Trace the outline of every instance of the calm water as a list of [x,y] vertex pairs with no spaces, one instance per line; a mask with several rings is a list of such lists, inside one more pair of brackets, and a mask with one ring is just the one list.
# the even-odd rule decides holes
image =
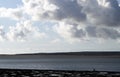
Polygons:
[[26,59],[0,59],[0,68],[13,68],[28,69],[47,69],[62,70],[91,70],[95,68],[96,70],[103,71],[120,71],[120,57],[113,58],[107,57],[102,57],[104,58],[100,57],[82,57],[78,58],[44,58],[40,59],[42,58]]

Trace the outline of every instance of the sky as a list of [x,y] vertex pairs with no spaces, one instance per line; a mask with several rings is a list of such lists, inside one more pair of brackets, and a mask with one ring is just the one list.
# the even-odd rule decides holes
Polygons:
[[120,4],[119,6],[120,0],[0,0],[0,54],[9,54],[30,53],[40,53],[61,52],[69,52],[88,51],[119,51],[120,49]]

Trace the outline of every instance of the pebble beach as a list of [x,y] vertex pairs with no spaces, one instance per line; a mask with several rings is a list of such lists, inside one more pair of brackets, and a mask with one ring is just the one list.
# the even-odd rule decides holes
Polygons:
[[120,72],[115,72],[101,71],[94,71],[96,70],[90,71],[74,71],[60,70],[39,70],[25,69],[0,69],[0,77],[120,77]]

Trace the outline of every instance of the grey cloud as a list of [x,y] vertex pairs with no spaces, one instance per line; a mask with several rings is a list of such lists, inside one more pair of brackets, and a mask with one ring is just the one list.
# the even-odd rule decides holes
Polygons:
[[[64,20],[72,22],[80,23],[84,23],[88,22],[93,25],[96,26],[119,26],[120,22],[120,8],[117,0],[47,0],[41,1],[43,0],[38,0],[32,1],[32,0],[27,3],[25,3],[24,6],[29,7],[29,10],[27,10],[27,14],[33,15],[31,16],[34,18],[36,17],[40,19],[55,20],[59,21],[61,20],[65,21]],[[53,10],[50,10],[51,9]],[[32,12],[34,13],[31,13]]]
[[74,24],[70,24],[66,23],[62,24],[61,23],[54,28],[60,36],[64,38],[70,42],[78,41],[85,40],[90,40],[92,38],[100,39],[109,40],[107,39],[115,40],[119,40],[120,38],[120,31],[118,29],[114,28],[103,27],[91,26],[87,26],[83,28],[81,28],[83,27],[79,28],[79,25]]
[[[56,32],[62,37],[66,39],[75,39],[79,40],[84,38],[84,39],[88,37],[93,38],[113,39],[116,40],[120,38],[120,32],[115,28],[119,28],[120,26],[120,8],[117,0],[43,0],[22,0],[23,2],[23,6],[13,9],[0,8],[0,17],[8,17],[12,18],[12,17],[17,19],[24,18],[24,15],[28,20],[30,17],[30,20],[38,19],[39,21],[42,20],[46,20],[52,23],[54,19],[57,24],[59,25],[57,26],[56,27]],[[9,29],[12,31],[10,33],[6,33],[8,34],[7,37],[9,36],[9,38],[10,39],[14,37],[17,38],[23,38],[30,34],[29,33],[29,32],[33,32],[37,33],[35,30],[37,29],[32,26],[29,26],[30,28],[23,26],[18,26],[20,27],[15,26],[13,29]],[[4,34],[5,33],[1,31],[0,35],[1,33],[2,37]],[[60,23],[65,23],[63,24],[58,24]],[[82,25],[80,24],[84,24],[84,26]],[[80,28],[77,27],[80,26]],[[32,28],[34,29],[29,29]],[[12,35],[10,36],[8,35]],[[7,12],[9,13],[6,13]]]
[[40,20],[42,19],[51,21],[52,20],[57,20],[58,22],[62,20],[63,22],[64,20],[66,21],[80,23],[84,23],[89,22],[91,25],[96,26],[119,26],[120,22],[120,8],[117,0],[43,0],[22,0],[23,2],[23,6],[12,9],[10,8],[0,8],[0,16],[3,17],[9,17],[15,19],[19,19],[24,18],[24,15],[29,15],[25,17],[27,17],[32,16],[30,17],[35,18]]
[[[56,21],[63,20],[75,22],[82,22],[86,20],[86,16],[82,11],[82,6],[78,4],[77,0],[47,0],[41,1],[43,0],[38,0],[32,1],[33,0],[29,1],[27,4],[27,1],[24,5],[25,8],[27,8],[27,11],[25,10],[27,14],[31,15],[33,19],[34,18],[39,18],[41,21],[41,19],[50,20],[58,20]],[[31,13],[32,12],[34,13]]]
[[66,20],[70,19],[73,19],[73,21],[77,21],[80,22],[86,20],[86,16],[83,12],[82,14],[82,6],[80,6],[77,2],[77,0],[51,0],[50,2],[57,6],[59,9],[57,9],[54,13],[56,19],[68,19]]
[[87,26],[89,27],[86,27],[87,36],[92,37],[97,37],[96,33],[97,31],[96,32],[96,27],[91,26]]
[[[69,18],[69,15],[71,18],[74,18],[75,17],[75,19],[73,20],[73,23],[75,23],[75,24],[72,24],[73,27],[72,28],[70,26],[71,30],[69,31],[66,29],[67,32],[71,34],[68,35],[69,36],[69,38],[71,37],[73,40],[74,38],[78,38],[80,41],[81,39],[86,39],[86,38],[89,38],[90,39],[90,38],[97,38],[97,39],[100,39],[101,38],[101,39],[112,39],[112,40],[117,40],[120,39],[120,32],[116,29],[119,28],[120,25],[120,8],[117,0],[77,0],[77,1],[71,0],[70,4],[68,3],[68,5],[67,6],[65,2],[67,2],[68,0],[65,0],[63,2],[59,2],[59,0],[51,0],[55,2],[50,2],[53,3],[59,7],[61,8],[57,10],[60,10],[60,13],[62,11],[65,12],[68,15],[68,17],[67,16],[65,17],[65,15],[63,14],[65,18],[69,20],[70,18]],[[77,22],[77,20],[78,18],[82,18],[84,21],[81,21],[84,22],[84,25],[86,25],[84,27],[83,26],[81,26],[81,24],[80,24],[81,22],[80,23],[75,23],[75,22]],[[64,27],[68,27],[71,24],[71,22],[62,21],[65,22],[66,24],[69,24],[69,25],[64,25]],[[78,5],[79,9],[78,8],[75,8],[74,9],[73,8],[71,9],[71,8],[69,8],[70,6],[68,6],[69,5],[72,4],[71,6],[73,6],[73,7],[77,7]],[[62,35],[65,39],[67,36],[65,35],[65,36],[63,36],[64,35],[64,32],[62,32],[62,34],[59,34]],[[81,26],[81,29],[78,29],[77,26],[75,24],[78,24],[78,26]],[[78,13],[79,10],[80,12],[79,15],[75,13],[75,12],[77,12]],[[73,17],[70,16],[71,13],[73,14]],[[82,17],[82,14],[84,15],[84,17]],[[60,15],[62,18],[63,16]],[[72,4],[72,1],[73,1],[73,4]],[[69,12],[66,12],[66,11],[69,11]],[[68,10],[66,10],[67,8]],[[71,12],[70,14],[69,12]],[[76,14],[76,16],[74,14]],[[78,18],[76,16],[78,16]],[[70,37],[69,35],[71,35]],[[78,11],[75,10],[78,10]],[[74,10],[72,11],[72,10]],[[73,13],[74,12],[74,14]],[[80,14],[80,13],[82,13]],[[81,19],[79,21],[80,21]],[[69,0],[70,1],[70,0]],[[70,10],[69,10],[70,9]],[[64,10],[64,11],[63,10]],[[66,10],[66,11],[65,10]],[[75,12],[74,12],[75,11]],[[59,14],[59,13],[58,13]],[[61,14],[62,14],[62,13]],[[59,17],[58,17],[59,18]],[[59,25],[60,26],[60,25]]]
[[116,40],[120,38],[120,32],[114,29],[102,28],[101,28],[97,31],[98,33],[97,32],[98,37],[103,38],[104,38],[107,39],[105,38],[112,39]]
[[71,32],[72,36],[70,37],[80,38],[84,38],[86,36],[86,32],[82,29],[80,29],[79,30],[78,25],[73,25],[72,29],[71,27]]
[[62,37],[66,40],[71,43],[78,41],[84,40],[86,37],[86,31],[77,24],[69,23],[70,24],[63,22],[59,22],[59,24],[57,24],[57,25],[53,27],[56,32]]
[[82,0],[78,0],[81,2],[79,2],[81,6],[82,5],[83,6],[83,10],[84,12],[87,16],[87,21],[93,24],[93,25],[102,26],[100,25],[107,26],[119,26],[120,24],[120,8],[118,3],[117,0],[86,0],[83,2],[80,1]]
[[111,28],[101,27],[103,28],[99,27],[89,26],[90,27],[86,27],[86,30],[87,36],[94,38],[98,38],[107,39],[112,39],[116,40],[120,38],[120,32],[118,30]]

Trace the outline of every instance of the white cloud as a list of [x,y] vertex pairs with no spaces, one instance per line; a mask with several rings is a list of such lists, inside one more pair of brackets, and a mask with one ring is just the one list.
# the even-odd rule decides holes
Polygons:
[[0,39],[2,40],[17,41],[22,41],[29,40],[33,38],[43,38],[47,35],[45,34],[46,33],[40,32],[38,28],[32,25],[31,21],[28,20],[23,22],[18,23],[14,26],[9,26],[8,32],[4,32],[4,30],[2,26],[0,28]]
[[[24,20],[22,19],[28,19],[32,21],[30,22],[34,22],[35,20],[44,21],[48,21],[52,23],[53,22],[57,23],[57,24],[54,28],[57,33],[62,37],[69,41],[77,41],[89,39],[93,38],[97,38],[117,40],[120,38],[120,33],[117,28],[119,28],[120,26],[120,8],[117,0],[43,0],[22,0],[23,4],[21,7],[13,8],[15,9],[9,8],[0,8],[0,17],[8,17],[17,20],[19,20],[20,23],[16,24],[16,26],[12,27],[10,27],[10,31],[5,34],[2,28],[1,30],[1,34],[2,36],[4,35],[7,39],[11,40],[18,39],[24,39],[29,36],[30,36],[33,32],[34,36],[38,36],[40,37],[45,35],[44,33],[38,34],[40,33],[37,28],[32,25]],[[25,22],[21,22],[21,20],[23,21]],[[1,37],[2,40],[3,37]],[[26,25],[27,23],[27,27]]]
[[56,44],[61,42],[61,40],[57,38],[57,39],[52,40],[51,42],[52,44]]
[[[16,39],[14,40],[26,40],[32,38],[33,36],[34,39],[34,37],[38,38],[42,38],[45,37],[45,33],[40,32],[38,28],[33,26],[31,22],[32,21],[24,21],[26,22],[17,23],[15,27],[10,27],[10,30],[8,34],[7,32],[8,39],[12,40]],[[31,36],[32,36],[32,37],[31,37]],[[29,37],[30,37],[30,38],[29,38]]]
[[[61,22],[63,22],[66,24],[59,24],[57,27],[56,25],[56,30],[59,35],[64,38],[71,41],[75,40],[79,41],[77,40],[84,40],[94,38],[107,40],[106,39],[118,40],[120,37],[120,32],[116,29],[119,28],[120,24],[120,8],[117,1],[115,0],[78,0],[78,2],[74,1],[74,0],[73,1],[73,5],[74,3],[75,2],[76,2],[76,5],[80,6],[78,10],[84,15],[85,15],[84,21],[83,21],[79,23],[78,24],[76,19],[72,20],[72,25],[71,22],[67,22],[71,19],[66,17],[65,18],[66,20]],[[59,1],[55,0],[52,1],[58,2],[58,5],[56,2],[56,6],[62,7],[64,8],[68,8],[74,12],[74,10],[70,8],[66,5],[67,6],[61,6],[67,3],[64,2],[64,1],[68,1],[68,2],[72,0],[64,0],[63,2],[59,3]],[[82,16],[80,15],[76,15],[80,18],[82,18]],[[76,27],[80,26],[80,29],[79,29]],[[69,16],[71,15],[69,15],[70,13],[66,14]],[[84,23],[84,26],[80,24]],[[63,11],[65,12],[68,10],[64,11],[66,10]],[[71,6],[73,7],[75,6]]]
[[23,5],[24,9],[24,10],[26,14],[30,15],[31,18],[32,16],[32,20],[38,20],[46,18],[44,19],[46,20],[47,18],[51,18],[53,16],[53,12],[58,8],[53,4],[52,4],[47,0],[42,1],[44,0],[28,0],[30,1],[23,0],[24,6]]
[[119,30],[115,28],[101,27],[91,26],[87,26],[83,28],[79,28],[79,25],[71,24],[61,23],[58,25],[54,26],[54,30],[56,30],[56,31],[60,36],[64,38],[71,43],[81,41],[87,41],[91,39],[92,38],[97,38],[99,40],[106,40],[110,39],[115,40],[119,40],[120,36],[120,31]]
[[67,40],[72,43],[72,42],[84,40],[82,39],[84,38],[86,34],[84,30],[79,27],[79,25],[75,24],[69,24],[64,22],[60,22],[60,23],[53,27],[54,29],[59,35]]
[[4,41],[5,37],[4,27],[2,26],[0,26],[0,41]]
[[59,21],[59,20],[72,22],[79,23],[88,22],[92,24],[92,25],[96,25],[113,26],[119,26],[120,16],[119,18],[120,13],[118,12],[120,12],[120,8],[118,3],[117,0],[43,0],[45,1],[41,0],[28,0],[30,1],[23,0],[24,6],[23,6],[26,13],[32,17],[34,19],[51,20],[55,20]]
[[4,17],[9,18],[16,20],[19,20],[23,18],[23,9],[19,7],[20,8],[11,9],[13,8],[0,8],[0,17]]

